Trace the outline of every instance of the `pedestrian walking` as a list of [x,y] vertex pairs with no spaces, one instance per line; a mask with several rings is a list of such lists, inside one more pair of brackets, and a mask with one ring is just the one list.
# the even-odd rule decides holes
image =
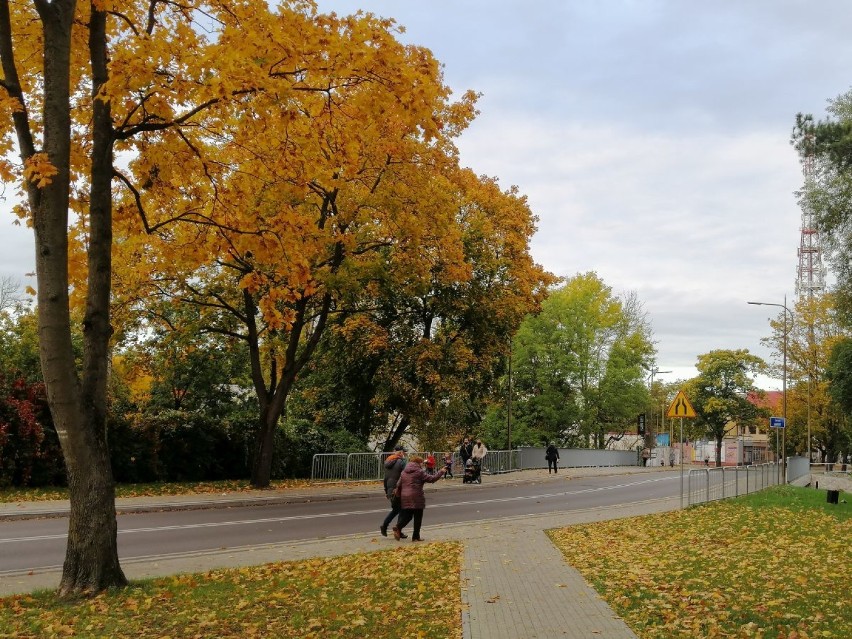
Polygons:
[[487,454],[487,449],[483,443],[481,439],[477,439],[475,444],[471,450],[471,457],[475,463],[479,463],[481,465],[485,458]]
[[448,478],[454,478],[452,471],[453,460],[451,452],[444,455],[443,459],[446,470],[445,476]]
[[398,540],[405,537],[402,531],[407,524],[413,520],[413,528],[412,541],[424,541],[420,535],[422,523],[426,502],[423,488],[425,483],[434,483],[446,474],[446,465],[434,474],[429,474],[422,468],[423,458],[415,455],[411,457],[400,476],[399,483],[401,488],[400,495],[402,509],[397,524],[393,529],[394,537]]
[[[481,474],[484,468],[484,460],[488,452],[481,439],[477,439],[475,444],[471,447],[470,467],[470,483],[476,482],[481,484]],[[466,466],[465,476],[468,477],[468,470]]]
[[558,473],[557,463],[559,459],[559,453],[557,447],[551,442],[546,449],[546,453],[545,457],[548,463],[548,471],[550,475],[552,469],[553,473]]
[[[398,523],[401,510],[401,503],[399,497],[395,492],[401,474],[407,464],[406,456],[407,452],[403,446],[397,445],[392,453],[385,461],[385,470],[383,483],[386,496],[390,501],[391,510],[380,526],[380,532],[383,536],[387,536],[387,530],[394,517],[397,517]],[[404,534],[399,536],[406,537]]]

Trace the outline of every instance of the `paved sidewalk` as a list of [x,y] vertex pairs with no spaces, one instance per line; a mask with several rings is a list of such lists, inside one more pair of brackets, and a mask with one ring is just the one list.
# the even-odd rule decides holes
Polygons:
[[467,536],[463,574],[463,600],[467,609],[463,618],[464,639],[541,639],[602,637],[617,639],[637,637],[586,582],[579,572],[565,562],[563,557],[544,532],[548,529],[589,522],[678,509],[679,498],[638,503],[626,508],[601,508],[520,518],[516,520],[497,520],[483,526],[479,536]]
[[[465,542],[464,564],[461,578],[463,609],[463,639],[633,638],[637,637],[572,567],[568,565],[543,531],[554,527],[678,509],[679,497],[610,508],[599,508],[479,522],[474,527],[469,524],[428,525],[428,512],[423,534],[430,541],[457,540]],[[222,568],[389,549],[405,543],[382,537],[376,533],[194,553],[121,562],[127,578],[137,579]],[[530,471],[520,474],[485,477],[487,482],[544,481],[563,481],[587,475],[631,472],[654,472],[634,469],[574,469],[561,473],[558,480],[541,471]],[[5,576],[0,584],[0,596],[57,586],[59,573],[36,574]],[[336,495],[375,494],[375,487],[314,487],[291,493],[287,499],[332,499]],[[476,489],[475,485],[461,488],[459,482],[448,481],[435,484],[435,489]],[[140,505],[132,500],[121,500],[131,502],[118,505],[132,509]],[[167,499],[168,504],[176,507],[180,500]],[[206,501],[196,496],[191,502]],[[11,509],[6,504],[0,515]],[[153,500],[144,507],[155,507]]]

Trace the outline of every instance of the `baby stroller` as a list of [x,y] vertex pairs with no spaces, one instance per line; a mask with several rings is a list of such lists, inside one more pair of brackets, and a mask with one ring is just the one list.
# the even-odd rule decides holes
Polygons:
[[481,484],[481,465],[479,462],[469,458],[466,463],[463,478],[463,483],[476,483]]

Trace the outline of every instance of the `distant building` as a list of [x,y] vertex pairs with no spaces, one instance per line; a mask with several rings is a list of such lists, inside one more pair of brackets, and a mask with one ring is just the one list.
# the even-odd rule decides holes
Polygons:
[[[770,443],[770,437],[776,436],[770,431],[768,419],[746,424],[739,428],[733,423],[729,425],[730,434],[723,439],[721,449],[722,465],[747,465],[776,461],[775,449]],[[657,433],[655,445],[651,452],[652,465],[669,464],[673,451],[676,463],[680,463],[680,445],[678,433],[671,429],[671,425],[667,424],[669,432]],[[684,462],[702,465],[707,459],[711,465],[715,465],[716,453],[716,442],[712,440],[683,441]],[[782,412],[783,393],[779,391],[765,391],[762,396],[757,393],[749,393],[747,399],[758,407],[768,409],[772,416],[780,416]],[[638,450],[644,446],[644,437],[632,434],[626,434],[618,440],[609,442],[608,448],[614,450]],[[617,436],[617,432],[610,435]]]

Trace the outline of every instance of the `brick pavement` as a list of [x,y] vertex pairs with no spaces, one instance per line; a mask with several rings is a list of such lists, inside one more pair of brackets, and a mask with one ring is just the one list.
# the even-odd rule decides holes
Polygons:
[[679,498],[643,502],[626,507],[588,509],[507,520],[496,520],[482,525],[479,534],[468,534],[465,539],[465,564],[462,575],[463,621],[464,639],[575,639],[588,638],[627,639],[637,637],[587,583],[580,573],[568,564],[544,532],[548,529],[615,518],[675,510],[679,505]]
[[521,527],[513,527],[481,543],[466,543],[463,577],[463,599],[467,609],[463,621],[464,639],[545,639],[585,637],[631,638],[637,637],[586,582],[576,570],[564,562],[561,554],[543,531]]

